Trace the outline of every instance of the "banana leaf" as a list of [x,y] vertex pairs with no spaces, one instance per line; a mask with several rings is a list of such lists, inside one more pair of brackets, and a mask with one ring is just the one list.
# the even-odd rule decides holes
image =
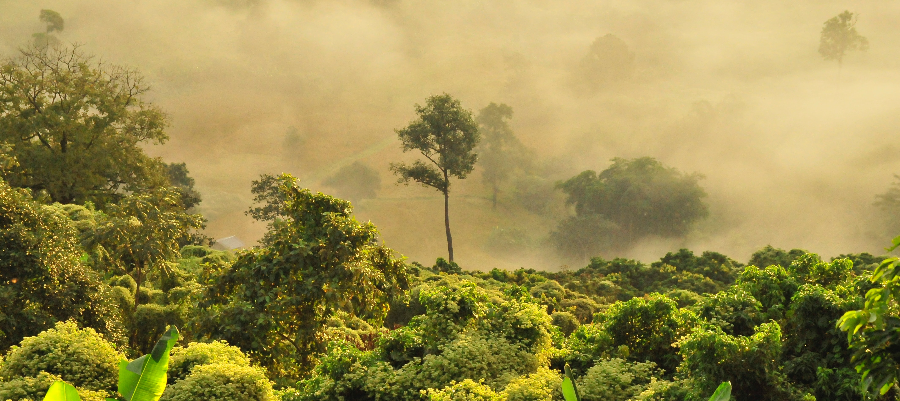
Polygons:
[[708,401],[730,401],[731,397],[731,393],[732,387],[730,381],[728,382],[724,382],[720,384],[720,385]]
[[564,372],[565,376],[562,383],[562,389],[563,395],[566,401],[578,401],[577,390],[573,381],[571,377],[571,372],[570,368],[567,363],[564,368]]
[[76,389],[71,385],[62,381],[55,381],[49,388],[43,400],[46,401],[81,401]]
[[173,326],[159,340],[149,355],[145,355],[130,362],[124,360],[120,361],[118,391],[125,401],[157,401],[161,396],[166,386],[169,355],[179,336],[177,328]]

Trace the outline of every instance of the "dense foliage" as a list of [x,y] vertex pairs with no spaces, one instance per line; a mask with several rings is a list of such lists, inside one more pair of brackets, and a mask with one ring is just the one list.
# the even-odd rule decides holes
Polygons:
[[620,249],[645,236],[656,235],[667,237],[684,236],[693,223],[708,215],[707,205],[702,201],[706,194],[698,184],[700,176],[684,174],[675,169],[667,167],[653,158],[646,157],[630,160],[616,158],[612,160],[612,165],[600,173],[588,170],[558,185],[567,196],[567,203],[574,206],[575,215],[561,223],[553,235],[553,241],[563,254],[584,258]]

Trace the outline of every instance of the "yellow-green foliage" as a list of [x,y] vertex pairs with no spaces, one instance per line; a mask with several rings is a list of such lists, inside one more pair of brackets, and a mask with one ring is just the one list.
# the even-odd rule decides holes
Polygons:
[[626,401],[642,393],[650,383],[653,376],[662,376],[654,363],[628,362],[622,359],[615,358],[613,359],[599,361],[587,371],[586,375],[577,380],[578,388],[582,401]]
[[205,400],[228,401],[276,401],[272,386],[272,382],[267,379],[264,370],[258,367],[242,366],[231,363],[216,363],[205,365],[196,366],[186,378],[177,382],[173,385],[167,387],[160,401],[194,401]]
[[[0,382],[0,400],[11,401],[42,401],[50,386],[55,382],[61,380],[60,376],[41,371],[36,377],[23,377],[4,382]],[[96,391],[83,387],[75,387],[82,401],[106,401],[107,392],[103,391]]]
[[90,328],[79,329],[74,322],[56,323],[55,328],[45,331],[37,336],[24,339],[19,346],[11,347],[0,370],[0,385],[6,392],[18,388],[17,393],[0,397],[0,399],[20,399],[29,398],[40,399],[44,396],[38,393],[47,389],[53,381],[46,378],[48,374],[72,384],[81,389],[115,394],[117,387],[117,375],[119,362],[123,356],[111,344]]
[[470,379],[466,379],[460,382],[451,382],[451,384],[439,390],[431,389],[425,391],[431,401],[503,401],[503,397],[495,392],[488,386],[481,382],[476,382]]
[[168,382],[171,384],[179,380],[185,379],[192,371],[195,367],[203,365],[227,363],[245,367],[250,366],[250,361],[248,357],[242,353],[240,349],[229,345],[223,341],[217,341],[209,343],[191,343],[186,347],[176,347],[171,351],[168,372]]
[[513,380],[507,385],[502,394],[505,398],[505,401],[551,401],[562,400],[562,394],[561,389],[562,377],[558,372],[542,367],[536,372]]

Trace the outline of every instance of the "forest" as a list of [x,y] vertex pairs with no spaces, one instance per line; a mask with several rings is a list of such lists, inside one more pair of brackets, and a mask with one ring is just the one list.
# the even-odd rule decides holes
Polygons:
[[[45,7],[27,18],[37,29],[0,57],[0,401],[173,401],[204,400],[313,401],[553,401],[726,400],[747,401],[900,400],[900,256],[900,177],[891,172],[869,192],[841,181],[851,204],[866,204],[841,219],[859,216],[858,240],[840,241],[851,234],[830,232],[831,224],[803,225],[797,248],[759,244],[758,231],[784,242],[768,220],[742,222],[714,177],[721,173],[746,186],[758,182],[718,163],[691,163],[655,148],[680,152],[675,133],[656,148],[615,144],[627,136],[598,144],[582,137],[557,157],[523,132],[517,118],[534,121],[538,106],[492,100],[473,110],[469,98],[438,89],[405,102],[403,118],[391,119],[390,137],[362,150],[317,131],[291,126],[274,137],[282,157],[304,160],[308,167],[278,169],[260,160],[252,177],[215,171],[228,186],[241,185],[248,196],[223,201],[223,189],[199,183],[210,176],[202,147],[233,165],[243,162],[223,144],[189,145],[179,130],[186,123],[162,106],[178,91],[154,89],[156,73],[111,61],[91,44],[72,41],[66,34],[87,24],[83,13],[72,19]],[[616,103],[639,91],[649,64],[620,37],[607,32],[590,40],[566,71],[566,96]],[[847,10],[817,21],[815,57],[835,76],[862,76],[862,55],[883,42],[856,27],[861,14]],[[679,129],[695,133],[707,146],[727,148],[709,128],[741,106],[728,100],[718,103],[696,102]],[[216,2],[221,13],[262,12],[262,2]],[[805,212],[826,215],[837,207],[810,193]],[[789,203],[804,190],[797,180],[795,192],[757,191]],[[364,6],[401,13],[403,1],[376,1]],[[806,246],[832,234],[839,245],[820,251]],[[220,237],[226,226],[248,242],[234,247]],[[241,146],[270,146],[272,141],[250,135]],[[157,148],[187,148],[179,159]],[[832,195],[824,177],[813,187]],[[748,259],[732,258],[754,243]],[[235,204],[246,223],[233,224]],[[608,146],[597,161],[592,146]],[[239,228],[254,223],[259,236]]]

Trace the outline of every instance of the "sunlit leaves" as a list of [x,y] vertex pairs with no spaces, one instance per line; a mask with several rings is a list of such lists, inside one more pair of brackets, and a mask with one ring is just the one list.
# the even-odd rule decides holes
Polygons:
[[[896,317],[898,310],[897,302],[900,298],[900,258],[893,257],[884,260],[873,272],[871,280],[880,286],[872,289],[867,292],[863,309],[846,312],[838,321],[837,325],[842,331],[846,331],[854,354],[853,358],[857,371],[862,374],[862,389],[867,392],[870,388],[884,394],[895,384],[900,376],[900,362],[894,357],[900,350],[900,320]],[[892,251],[900,247],[900,237],[895,237],[887,251]]]
[[311,359],[323,349],[323,327],[326,320],[339,311],[345,311],[374,322],[380,321],[387,312],[387,301],[408,286],[405,267],[388,248],[378,245],[378,232],[371,223],[360,223],[351,216],[351,203],[298,187],[293,176],[283,175],[275,179],[280,193],[271,195],[284,201],[267,237],[267,245],[240,255],[235,263],[220,275],[215,277],[201,306],[205,312],[199,321],[200,331],[224,339],[248,352],[278,377],[295,377],[309,368]]

